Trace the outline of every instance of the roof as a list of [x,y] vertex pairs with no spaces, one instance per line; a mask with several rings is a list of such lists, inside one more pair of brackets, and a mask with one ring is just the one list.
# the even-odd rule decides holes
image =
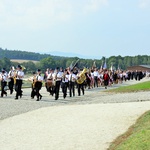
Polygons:
[[150,70],[150,65],[138,65],[142,67],[149,68]]

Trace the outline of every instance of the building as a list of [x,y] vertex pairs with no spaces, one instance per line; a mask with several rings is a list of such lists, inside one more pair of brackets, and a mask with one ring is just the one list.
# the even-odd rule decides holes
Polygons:
[[140,70],[146,72],[150,72],[150,65],[140,65],[136,66],[133,66],[127,67],[127,70],[131,70],[134,71],[138,70],[139,71]]

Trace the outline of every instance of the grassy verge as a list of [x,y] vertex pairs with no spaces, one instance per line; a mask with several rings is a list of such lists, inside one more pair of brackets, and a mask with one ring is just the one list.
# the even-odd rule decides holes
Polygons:
[[140,83],[128,86],[122,86],[118,88],[109,90],[104,91],[106,92],[111,92],[118,93],[133,92],[145,91],[149,91],[150,89],[150,82],[148,81],[146,82]]
[[112,143],[108,149],[109,150],[150,150],[150,111],[147,112],[139,118],[135,124],[136,125],[131,126],[126,133],[120,136],[114,141]]
[[[129,128],[127,132],[120,136],[114,141],[112,143],[108,149],[109,150],[150,150],[150,111],[148,111],[140,117],[134,125]],[[144,83],[139,83],[134,85],[119,87],[119,88],[106,91],[107,92],[123,93],[128,92],[134,92],[145,91],[149,91],[150,89],[150,82],[142,82]]]

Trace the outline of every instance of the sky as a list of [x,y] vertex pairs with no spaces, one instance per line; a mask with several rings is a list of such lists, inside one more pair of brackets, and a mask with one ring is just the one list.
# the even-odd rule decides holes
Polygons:
[[100,59],[103,57],[109,58],[108,57],[122,55],[123,56],[150,55],[150,0],[76,0],[0,0],[0,47],[4,49],[17,50],[49,54],[55,54],[59,56],[69,54],[75,56],[80,56],[85,58]]

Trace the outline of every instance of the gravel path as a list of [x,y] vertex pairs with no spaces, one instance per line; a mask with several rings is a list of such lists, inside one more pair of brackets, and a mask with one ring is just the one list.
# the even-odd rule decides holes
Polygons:
[[[24,89],[23,98],[18,100],[14,100],[14,95],[8,96],[0,99],[0,144],[0,149],[7,150],[28,150],[30,149],[43,150],[101,150],[106,149],[111,141],[124,132],[135,122],[138,117],[146,111],[150,109],[150,92],[144,92],[121,94],[113,94],[102,92],[105,88],[99,88],[88,90],[87,89],[84,96],[68,97],[64,100],[61,93],[60,95],[60,99],[56,101],[45,91],[44,87],[41,92],[43,96],[42,100],[38,102],[30,99],[30,89]],[[138,81],[131,81],[123,84],[122,86],[137,83]],[[150,79],[143,79],[141,82],[149,80]],[[114,88],[121,85],[116,85],[110,88]]]
[[[7,97],[0,98],[0,120],[14,116],[20,114],[30,111],[38,109],[44,107],[56,106],[67,105],[78,105],[89,104],[108,103],[115,103],[132,102],[149,101],[150,99],[150,92],[127,93],[123,94],[120,94],[106,93],[102,91],[105,91],[104,87],[101,87],[88,90],[85,91],[85,95],[72,97],[66,97],[66,99],[63,99],[62,92],[60,92],[60,96],[58,101],[54,100],[54,97],[50,96],[48,92],[47,93],[44,86],[41,91],[41,93],[43,96],[41,101],[37,102],[36,99],[30,99],[30,95],[31,89],[23,89],[23,95],[22,99],[16,100],[14,100],[15,94],[14,92],[13,95],[9,95],[9,93]],[[136,80],[125,82],[122,84],[113,85],[113,86],[108,88],[108,89],[120,87],[118,86],[124,86],[132,84],[134,84],[146,81],[150,81],[150,78],[146,78],[140,81],[134,81]]]

